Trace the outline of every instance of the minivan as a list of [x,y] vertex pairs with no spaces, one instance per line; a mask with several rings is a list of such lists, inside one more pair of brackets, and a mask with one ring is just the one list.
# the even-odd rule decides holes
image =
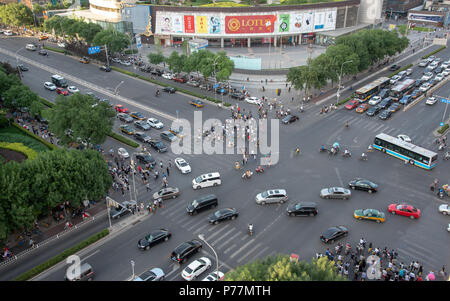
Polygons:
[[192,182],[193,186],[193,189],[198,189],[212,186],[216,186],[221,184],[221,178],[219,172],[211,172],[213,173],[204,174],[200,176],[195,178]]
[[211,195],[207,195],[200,198],[192,201],[187,207],[186,210],[188,214],[193,215],[197,213],[207,209],[216,207],[218,204],[218,200],[216,195],[212,194]]
[[67,269],[65,277],[65,280],[70,281],[90,281],[92,280],[94,275],[94,271],[91,265],[87,263],[83,263],[80,267],[80,275],[76,276],[76,275],[71,274],[73,267],[71,266]]
[[27,50],[35,51],[37,48],[34,44],[27,44],[26,47]]

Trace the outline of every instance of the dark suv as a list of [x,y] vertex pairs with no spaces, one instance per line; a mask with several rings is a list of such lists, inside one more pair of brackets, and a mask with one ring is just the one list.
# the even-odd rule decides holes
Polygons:
[[316,203],[312,202],[298,202],[300,203],[293,204],[288,206],[286,210],[287,214],[290,216],[314,216],[318,214],[317,205]]
[[388,97],[384,99],[378,104],[379,109],[380,108],[381,109],[385,109],[389,107],[392,103],[392,98]]
[[190,241],[181,244],[177,246],[171,254],[171,259],[181,264],[188,258],[195,254],[195,253],[199,252],[202,247],[202,246],[201,242],[195,239]]
[[231,97],[239,100],[243,100],[245,99],[245,95],[243,93],[239,92],[234,92],[230,94]]
[[135,155],[137,156],[136,157],[137,161],[144,162],[142,163],[146,164],[150,163],[152,167],[155,165],[156,161],[150,154],[140,153]]

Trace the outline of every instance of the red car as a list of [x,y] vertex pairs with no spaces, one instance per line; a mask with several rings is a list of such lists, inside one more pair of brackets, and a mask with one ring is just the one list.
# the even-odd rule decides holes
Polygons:
[[409,217],[412,219],[416,219],[420,217],[420,213],[421,213],[420,209],[418,209],[410,205],[404,204],[392,204],[388,206],[388,211],[394,215],[396,215],[395,214]]
[[179,76],[177,76],[172,79],[177,82],[183,83],[187,82],[187,79],[185,77]]
[[345,108],[349,110],[353,110],[354,108],[358,106],[359,102],[360,101],[354,100],[352,100],[348,102],[345,106]]
[[68,91],[63,89],[64,88],[57,88],[56,91],[57,94],[60,94],[65,96],[69,95],[69,92]]
[[114,106],[116,107],[114,107],[117,112],[122,113],[129,113],[129,109],[124,107],[122,106],[124,105],[118,104],[116,105]]

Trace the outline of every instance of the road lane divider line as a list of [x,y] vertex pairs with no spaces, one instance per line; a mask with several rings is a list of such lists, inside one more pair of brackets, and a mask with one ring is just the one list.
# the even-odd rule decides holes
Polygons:
[[238,263],[242,262],[244,259],[245,258],[255,251],[258,248],[263,244],[259,243],[258,243],[243,256],[238,259],[237,262]]
[[252,238],[252,239],[239,248],[239,249],[232,254],[230,256],[231,259],[235,257],[236,255],[242,251],[248,246],[254,242],[255,242],[255,238]]

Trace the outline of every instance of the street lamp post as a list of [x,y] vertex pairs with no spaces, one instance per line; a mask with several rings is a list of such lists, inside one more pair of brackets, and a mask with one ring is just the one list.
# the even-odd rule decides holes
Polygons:
[[348,61],[343,62],[341,66],[341,70],[339,75],[339,79],[337,95],[336,94],[337,98],[336,104],[337,103],[339,102],[341,86],[341,81],[343,69],[343,65],[347,63],[353,62],[354,61],[350,60]]
[[203,234],[199,234],[198,237],[207,244],[210,249],[211,247],[211,249],[213,252],[216,258],[216,278],[218,282],[219,273],[218,275],[219,269],[219,265],[218,256],[216,252],[212,247],[206,240]]
[[132,267],[132,279],[136,278],[135,277],[135,274],[134,269],[135,263],[132,259],[130,262]]
[[[215,83],[214,86],[218,85],[217,84],[216,69],[216,60],[219,58],[217,57],[213,60],[214,74]],[[214,91],[214,99],[216,99],[216,88],[213,87]]]

